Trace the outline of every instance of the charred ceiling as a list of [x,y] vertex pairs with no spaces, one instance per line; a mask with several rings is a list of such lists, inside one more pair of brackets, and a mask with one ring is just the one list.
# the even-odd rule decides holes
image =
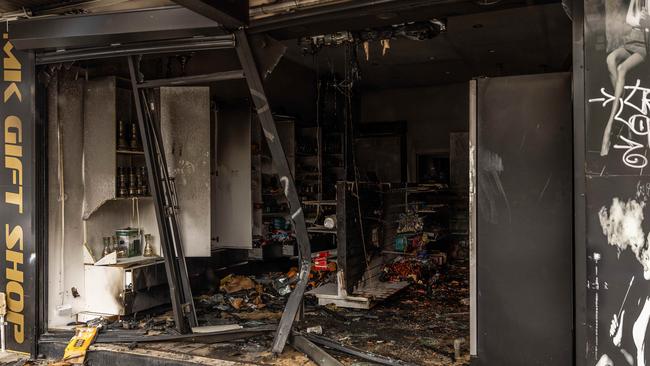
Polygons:
[[[289,48],[286,57],[313,69],[327,65],[343,71],[345,60],[345,47],[336,47],[348,42],[356,45],[359,56],[359,67],[363,85],[370,87],[395,87],[440,84],[462,81],[475,77],[559,71],[567,70],[571,62],[570,22],[559,1],[539,0],[506,0],[481,4],[472,0],[357,0],[291,1],[293,8],[286,1],[256,0],[251,2],[250,33],[262,32],[284,42]],[[108,12],[104,10],[174,4],[166,0],[104,0],[89,2],[71,1],[19,1],[3,2],[4,10],[16,9],[20,6],[31,6],[29,11],[41,13],[65,10],[72,13],[81,8],[84,14],[39,18],[15,22],[12,30],[16,47],[46,50],[68,50],[80,47],[107,47],[112,44],[191,37],[196,35],[211,36],[224,34],[218,23],[191,10],[176,5],[134,12]],[[165,30],[155,29],[160,24],[166,24]],[[117,28],[110,25],[117,22],[125,26]],[[158,17],[148,16],[152,12],[160,12]]]
[[[266,0],[248,0],[250,18],[254,27],[261,31],[284,31],[291,38],[290,34],[311,29],[316,32],[334,17],[340,20],[356,19],[352,24],[359,27],[387,25],[411,19],[423,20],[435,13],[443,16],[478,12],[522,6],[560,2],[559,0],[440,0],[435,1],[423,0]],[[6,0],[0,3],[0,18],[16,12],[25,13],[30,16],[47,15],[85,14],[174,6],[179,4],[209,17],[213,7],[209,1],[195,0],[173,1],[169,0]],[[225,5],[241,10],[242,1],[233,1],[231,6],[226,0]],[[347,24],[345,28],[354,28]]]
[[270,32],[276,39],[292,39],[306,36],[337,32],[342,30],[359,31],[368,28],[377,28],[415,21],[425,21],[433,19],[442,19],[453,16],[473,14],[537,5],[560,3],[560,0],[501,0],[497,1],[467,0],[440,0],[436,1],[424,0],[357,0],[334,3],[325,2],[320,6],[284,13],[279,13],[271,17],[259,18],[253,17],[251,21],[251,32]]
[[360,31],[351,31],[328,33],[284,41],[288,46],[287,58],[321,72],[344,70],[350,59],[349,47],[355,47],[357,54],[355,67],[359,70],[361,86],[369,88],[388,88],[422,86],[460,82],[483,76],[499,76],[564,71],[569,70],[571,63],[571,23],[561,5],[557,3],[470,14],[455,15],[444,18],[444,28],[436,27],[437,32],[428,32],[417,24],[434,24],[431,20],[407,23],[411,30],[420,29],[406,37],[401,30],[405,23],[398,24],[388,27],[366,28]]

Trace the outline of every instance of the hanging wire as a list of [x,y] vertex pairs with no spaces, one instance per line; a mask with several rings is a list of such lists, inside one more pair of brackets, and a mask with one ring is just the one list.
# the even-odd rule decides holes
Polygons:
[[[345,45],[345,59],[344,80],[339,84],[340,90],[343,94],[345,98],[345,134],[349,136],[346,139],[346,145],[351,145],[347,142],[351,140],[353,145],[354,133],[354,126],[352,106],[352,102],[353,90],[358,79],[357,56],[356,49],[357,45],[354,43]],[[363,221],[363,215],[361,205],[361,197],[359,187],[359,172],[356,160],[356,155],[352,145],[349,151],[351,158],[354,177],[353,193],[356,197],[357,208],[357,212],[359,216],[359,224],[361,235],[361,241],[366,265],[366,269],[370,267],[370,259],[367,252],[366,244],[365,231]]]
[[[61,297],[61,301],[60,305],[63,306],[65,301],[64,297],[65,291],[64,286],[65,288],[65,178],[64,174],[63,147],[63,128],[60,116],[57,109],[56,127],[57,135],[57,175],[59,186],[59,197],[61,213],[61,235],[59,279],[59,289]],[[58,100],[60,89],[59,85],[60,79],[57,75],[56,94]]]
[[[319,155],[322,156],[321,145],[321,139],[318,137],[321,132],[320,108],[321,96],[321,90],[320,67],[320,61],[317,53],[314,53],[313,60],[315,64],[316,74],[316,91],[317,95],[316,100],[316,108],[317,144],[317,150]],[[319,185],[318,189],[319,199],[322,199],[323,191],[322,180],[323,182],[322,162],[322,158],[317,159],[318,179]],[[316,210],[316,218],[318,219],[321,214],[321,205],[317,205]]]

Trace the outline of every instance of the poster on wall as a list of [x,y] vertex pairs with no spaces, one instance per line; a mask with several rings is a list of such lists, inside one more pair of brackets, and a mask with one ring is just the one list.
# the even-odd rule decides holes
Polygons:
[[647,59],[650,42],[650,3],[646,0],[586,0],[585,5],[585,84],[586,102],[587,242],[587,340],[585,352],[589,365],[605,366],[618,365],[650,365],[650,346],[645,347],[650,328],[650,209],[650,72],[650,64]]
[[0,292],[5,293],[7,305],[6,326],[6,345],[8,350],[26,353],[33,352],[36,322],[35,275],[36,261],[34,231],[34,131],[33,95],[34,75],[34,58],[32,53],[18,51],[14,47],[8,34],[3,32],[2,45],[3,60],[2,69],[0,119],[2,123],[2,142],[0,146],[1,161],[0,178],[0,237],[0,257]]

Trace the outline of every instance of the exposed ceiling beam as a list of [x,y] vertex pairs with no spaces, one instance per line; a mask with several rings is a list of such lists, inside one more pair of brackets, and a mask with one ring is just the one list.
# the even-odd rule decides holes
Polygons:
[[20,49],[65,49],[95,46],[100,47],[116,44],[191,37],[199,35],[217,35],[225,33],[217,22],[199,15],[192,11],[184,8],[175,7],[101,14],[66,16],[56,16],[17,21],[10,24],[10,30],[14,46]]
[[37,64],[45,64],[87,60],[91,60],[139,55],[201,51],[208,50],[227,49],[231,49],[235,47],[235,41],[233,35],[221,35],[223,36],[203,37],[196,37],[184,39],[140,42],[114,46],[85,48],[62,51],[55,51],[38,53],[36,59]]
[[249,23],[249,0],[172,0],[176,3],[221,24],[227,28],[238,28]]

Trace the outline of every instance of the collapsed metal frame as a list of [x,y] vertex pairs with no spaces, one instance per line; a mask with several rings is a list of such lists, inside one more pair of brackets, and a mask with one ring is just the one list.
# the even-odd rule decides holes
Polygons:
[[[139,69],[140,55],[134,54],[128,55],[128,60],[132,91],[145,154],[149,183],[155,205],[166,269],[177,330],[182,333],[191,332],[191,327],[197,324],[195,311],[176,215],[178,208],[172,181],[168,175],[162,140],[149,106],[147,89],[156,87],[192,84],[245,78],[246,82],[276,169],[288,201],[299,250],[299,279],[288,300],[275,335],[272,351],[277,354],[282,352],[291,333],[293,323],[301,308],[311,265],[311,249],[302,206],[286,156],[280,140],[262,80],[246,32],[242,29],[235,32],[234,44],[242,69],[196,76],[145,81]],[[147,53],[157,53],[150,48]],[[228,45],[219,44],[220,48]]]
[[176,329],[183,334],[190,332],[191,328],[198,325],[193,300],[176,214],[179,208],[172,179],[169,176],[160,131],[154,120],[146,89],[137,87],[143,76],[139,70],[139,56],[129,56],[128,62],[135,108],[145,155],[150,190],[154,201],[162,251],[164,256],[167,276]]
[[262,127],[263,133],[270,151],[273,162],[283,185],[283,191],[288,200],[291,218],[296,235],[299,253],[299,279],[287,302],[276,333],[272,350],[276,354],[282,352],[290,335],[293,323],[302,305],[303,296],[308,283],[311,264],[311,249],[304,214],[293,176],[278,134],[276,126],[258,69],[249,43],[247,33],[243,30],[238,30],[235,35],[237,53],[246,77],[246,81]]
[[[281,353],[291,333],[293,322],[301,308],[303,296],[307,285],[311,261],[311,250],[303,211],[291,171],[279,139],[275,123],[264,88],[262,78],[253,55],[246,30],[240,29],[233,32],[225,32],[219,23],[205,18],[183,8],[151,10],[142,21],[127,21],[128,26],[125,30],[112,28],[116,18],[136,20],[145,12],[134,12],[73,18],[80,27],[69,27],[62,31],[51,33],[61,27],[44,25],[71,20],[54,18],[40,19],[35,24],[31,21],[19,22],[14,28],[18,34],[16,42],[22,49],[42,49],[36,55],[36,64],[40,65],[112,58],[124,58],[128,60],[131,85],[138,122],[142,135],[149,182],[154,198],[161,241],[177,328],[182,333],[190,332],[196,320],[192,296],[176,218],[178,207],[173,188],[173,183],[169,178],[164,159],[164,147],[148,104],[148,89],[166,86],[192,85],[227,80],[245,79],[275,166],[287,198],[298,243],[300,267],[299,279],[294,290],[289,298],[276,333],[273,348],[273,353]],[[240,61],[241,70],[220,71],[209,74],[157,80],[145,80],[138,69],[141,55],[148,55],[221,49],[234,49]],[[201,38],[188,30],[197,28],[205,31]],[[163,19],[168,24],[161,29],[157,21]],[[150,39],[145,42],[141,41],[143,33]]]

